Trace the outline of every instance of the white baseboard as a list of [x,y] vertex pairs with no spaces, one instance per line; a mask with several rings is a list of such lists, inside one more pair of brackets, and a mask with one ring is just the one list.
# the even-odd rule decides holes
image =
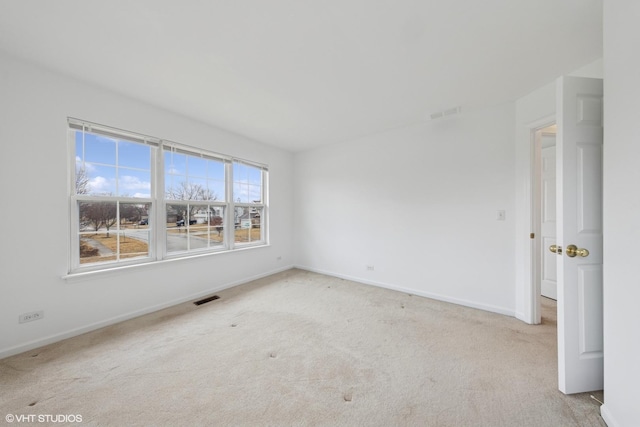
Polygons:
[[408,288],[401,287],[394,285],[342,274],[314,268],[300,265],[296,265],[293,267],[300,269],[356,282],[397,291],[405,293],[450,303],[491,312],[508,316],[515,317],[515,310],[511,310],[501,307],[479,303],[472,301],[454,298],[438,294],[431,293]]
[[617,423],[614,419],[608,408],[605,403],[605,405],[600,406],[600,412],[603,419],[608,427],[621,427],[621,424]]
[[0,350],[0,359],[24,352],[92,331],[124,321],[193,300],[224,290],[284,271],[294,268],[293,264],[285,267],[280,268],[236,281],[227,283],[193,294],[160,304],[145,308],[104,320],[39,339],[35,340],[5,349]]

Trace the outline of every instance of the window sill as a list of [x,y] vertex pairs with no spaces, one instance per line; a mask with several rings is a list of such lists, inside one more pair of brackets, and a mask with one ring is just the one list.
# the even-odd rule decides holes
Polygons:
[[69,283],[84,280],[112,276],[136,270],[141,270],[147,268],[156,267],[179,262],[187,262],[203,258],[218,256],[224,254],[229,254],[261,248],[270,247],[269,243],[255,245],[237,246],[232,250],[228,250],[195,254],[181,256],[177,256],[160,260],[143,262],[134,264],[113,266],[94,270],[72,272],[62,276],[62,279]]

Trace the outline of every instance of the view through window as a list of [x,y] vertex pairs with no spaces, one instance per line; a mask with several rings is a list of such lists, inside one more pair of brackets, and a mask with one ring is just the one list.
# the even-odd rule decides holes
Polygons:
[[266,206],[265,202],[267,167],[242,160],[99,125],[69,119],[70,137],[74,159],[71,174],[72,184],[71,201],[72,217],[71,272],[109,268],[114,265],[148,262],[200,253],[231,250],[241,247],[266,244]]

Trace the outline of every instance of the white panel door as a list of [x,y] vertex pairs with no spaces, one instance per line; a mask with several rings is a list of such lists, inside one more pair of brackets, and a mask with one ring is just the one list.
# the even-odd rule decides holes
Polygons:
[[557,300],[557,256],[548,250],[549,247],[556,244],[556,228],[557,224],[556,217],[556,135],[543,132],[540,138],[541,150],[541,159],[540,190],[541,194],[540,213],[540,217],[541,225],[540,230],[542,243],[541,252],[541,272],[540,276],[541,284],[541,293],[543,296]]
[[562,250],[557,256],[558,278],[558,343],[559,389],[566,394],[603,389],[602,267],[602,198],[603,80],[572,77],[561,77],[557,83],[557,217],[558,221],[557,241]]

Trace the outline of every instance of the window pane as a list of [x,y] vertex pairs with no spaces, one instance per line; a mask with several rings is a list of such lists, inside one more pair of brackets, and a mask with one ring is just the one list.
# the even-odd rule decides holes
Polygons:
[[222,247],[224,244],[224,208],[219,206],[211,206],[207,204],[172,204],[167,206],[167,223],[166,227],[167,245],[167,253],[175,252],[194,251],[215,247]]
[[261,188],[260,186],[253,185],[249,185],[247,188],[248,192],[249,202],[254,203],[262,203]]
[[186,155],[174,152],[167,150],[165,153],[165,174],[169,175],[173,175],[186,176],[187,172],[186,167]]
[[79,202],[78,206],[79,212],[79,225],[80,235],[79,258],[81,264],[112,261],[117,260],[117,239],[113,231],[114,226],[117,226],[117,202]]
[[166,209],[166,248],[168,253],[186,251],[188,250],[188,235],[187,231],[188,227],[188,214],[189,206],[186,204],[167,204]]
[[248,167],[248,181],[249,183],[254,185],[261,186],[262,184],[262,173],[261,169],[257,168],[250,167],[249,169]]
[[[116,140],[87,132],[84,133],[84,154],[81,158],[86,162],[116,166]],[[82,132],[80,132],[81,145],[82,143]]]
[[234,182],[233,185],[233,193],[234,197],[233,198],[234,202],[241,203],[248,203],[248,197],[242,197],[242,195],[248,193],[244,192],[243,194],[242,185],[241,184]]
[[209,247],[209,219],[210,213],[208,209],[208,205],[190,205],[190,220],[188,226],[188,231],[189,249],[191,250],[204,249]]
[[238,203],[262,203],[262,169],[240,163],[233,163],[233,200]]
[[195,177],[206,178],[207,174],[207,160],[199,157],[191,156],[187,156],[187,174],[190,178]]
[[[99,165],[88,162],[84,164],[84,173],[86,174],[87,182],[85,195],[86,194],[97,196],[111,196],[116,194],[116,167]],[[75,182],[79,182],[77,178]]]
[[207,188],[207,182],[206,178],[195,177],[190,175],[188,179],[189,184],[191,191],[193,195],[191,200],[207,200],[210,196],[209,192]]
[[262,208],[250,207],[235,207],[234,217],[235,229],[234,235],[236,243],[246,243],[260,241],[264,240],[262,233]]
[[225,181],[225,166],[224,162],[220,161],[216,161],[210,160],[208,164],[208,172],[207,177],[210,179],[214,179],[220,181]]
[[151,147],[147,145],[122,140],[118,142],[118,165],[121,167],[135,168],[148,171],[150,170],[151,160]]
[[[175,196],[177,193],[175,190],[176,185],[180,184],[179,183],[179,179],[175,179],[178,177],[176,176],[166,176],[165,179],[165,199],[174,200],[175,200]],[[187,182],[184,179],[183,182]]]
[[80,222],[79,227],[79,256],[80,264],[103,262],[112,262],[139,257],[149,257],[149,233],[148,220],[151,203],[137,204],[124,203],[120,204],[120,220],[117,220],[118,202],[94,202],[80,201],[78,205]]
[[91,190],[90,183],[90,178],[88,174],[85,166],[79,159],[79,157],[76,157],[75,178],[75,188],[74,190],[76,195],[88,194]]
[[79,202],[79,211],[80,231],[109,232],[117,223],[117,202]]
[[120,195],[132,197],[150,197],[151,189],[151,147],[147,145],[121,140],[120,141],[85,132],[83,141],[82,132],[76,132],[76,194],[87,194],[99,196],[106,196]]
[[149,227],[150,203],[144,203],[140,204],[132,203],[120,203],[120,227],[123,229],[146,229]]
[[127,197],[150,198],[151,192],[151,182],[150,171],[146,171],[123,168],[119,168],[118,184],[119,182],[118,189],[119,196]]
[[119,244],[119,259],[124,260],[139,257],[149,257],[149,229],[128,229],[122,229],[118,232]]
[[209,222],[211,228],[209,238],[210,242],[210,246],[215,247],[220,247],[224,245],[224,207],[210,207],[209,210],[210,211]]
[[195,155],[188,155],[176,153],[166,150],[165,155],[165,197],[170,200],[217,200],[221,201],[225,199],[225,167],[224,162]]
[[91,234],[82,233],[80,234],[79,259],[81,264],[98,263],[102,262],[115,261],[117,257],[116,252],[108,245],[109,240],[114,240],[111,232],[111,237],[107,237],[106,233],[96,232]]
[[212,180],[208,180],[207,185],[208,188],[212,194],[213,198],[211,200],[221,201],[225,201],[225,184],[224,180],[222,181]]
[[194,183],[185,181],[179,183],[166,188],[165,198],[171,200],[205,200],[209,195],[208,191],[198,182]]
[[207,170],[207,187],[214,197],[209,200],[216,200],[221,201],[225,200],[225,166],[224,162],[212,160],[209,160]]

